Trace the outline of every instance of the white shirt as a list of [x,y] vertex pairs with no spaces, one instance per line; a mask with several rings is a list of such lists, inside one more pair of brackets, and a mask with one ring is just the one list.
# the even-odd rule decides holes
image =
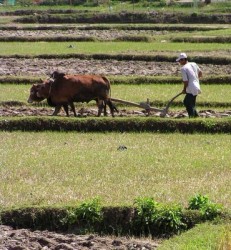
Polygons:
[[194,96],[200,94],[201,92],[199,80],[198,73],[199,75],[200,70],[199,66],[196,63],[192,62],[188,62],[181,68],[181,72],[183,80],[184,81],[188,81],[188,85],[186,89],[186,93],[188,93],[194,95]]

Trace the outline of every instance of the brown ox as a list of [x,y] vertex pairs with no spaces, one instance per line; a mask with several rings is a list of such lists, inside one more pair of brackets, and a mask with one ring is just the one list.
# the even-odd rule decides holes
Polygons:
[[30,103],[34,101],[39,101],[47,99],[49,105],[54,106],[56,111],[51,115],[57,115],[63,105],[65,111],[68,117],[68,105],[70,105],[75,116],[76,116],[75,108],[73,102],[90,102],[91,100],[95,100],[98,106],[98,116],[100,116],[104,106],[104,113],[106,116],[106,105],[108,105],[110,109],[112,116],[114,116],[114,110],[118,111],[112,103],[110,99],[110,84],[109,80],[105,77],[96,75],[66,75],[62,73],[55,72],[51,75],[54,79],[45,80],[42,84],[35,84],[31,87],[30,94],[28,101]]

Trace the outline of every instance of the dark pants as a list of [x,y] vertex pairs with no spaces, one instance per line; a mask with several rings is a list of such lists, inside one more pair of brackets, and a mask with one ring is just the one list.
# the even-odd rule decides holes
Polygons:
[[184,106],[185,106],[188,113],[188,116],[191,117],[197,117],[199,116],[197,112],[195,107],[196,103],[196,97],[198,96],[193,96],[192,94],[188,94],[188,92],[185,96],[184,101]]

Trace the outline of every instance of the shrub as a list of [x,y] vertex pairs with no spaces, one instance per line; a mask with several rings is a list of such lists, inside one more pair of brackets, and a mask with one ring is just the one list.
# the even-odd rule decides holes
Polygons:
[[77,208],[76,213],[78,219],[84,220],[90,223],[94,223],[100,221],[102,218],[102,211],[101,213],[102,208],[100,204],[100,199],[98,198],[94,198],[93,200],[86,202],[83,203]]
[[101,222],[102,218],[103,218],[102,213],[102,208],[100,204],[100,199],[98,198],[93,198],[95,199],[85,202],[81,203],[78,207],[71,209],[67,210],[67,215],[62,221],[63,224],[74,225],[72,224],[77,224],[82,225],[81,233],[85,233],[91,231],[93,231],[94,226],[97,222]]
[[205,219],[210,220],[214,219],[214,218],[221,213],[222,207],[220,204],[216,204],[211,202],[210,203],[203,207],[201,210],[202,215]]
[[152,198],[144,197],[146,198],[137,198],[134,203],[136,208],[137,214],[137,216],[135,220],[135,225],[140,228],[140,231],[144,234],[148,233],[149,235],[151,230],[150,227],[153,223],[155,215],[157,212],[159,204]]
[[204,219],[214,219],[217,215],[221,213],[222,206],[220,204],[216,204],[212,202],[209,200],[208,196],[205,195],[197,194],[189,200],[189,204],[188,209],[197,210],[199,210],[201,213]]
[[155,217],[154,220],[155,223],[158,227],[158,231],[163,234],[167,234],[178,233],[184,229],[186,229],[186,225],[182,220],[183,216],[182,211],[182,207],[178,205],[173,205],[170,207],[171,206],[167,206],[163,207]]
[[135,221],[135,225],[140,228],[141,233],[145,234],[153,234],[154,232],[159,235],[167,235],[175,233],[178,233],[184,229],[186,229],[186,224],[182,221],[183,215],[181,206],[177,205],[165,206],[161,206],[159,203],[155,202],[153,198],[139,198],[135,200],[137,212],[137,217]]
[[195,210],[199,210],[204,206],[208,204],[209,200],[207,196],[206,195],[204,196],[200,194],[198,194],[196,195],[189,200],[189,204],[188,209]]
[[151,222],[153,222],[153,214],[155,214],[159,205],[157,202],[155,202],[153,198],[150,198],[146,197],[144,198],[137,198],[134,203],[136,206],[138,217],[139,221],[147,225],[148,224]]

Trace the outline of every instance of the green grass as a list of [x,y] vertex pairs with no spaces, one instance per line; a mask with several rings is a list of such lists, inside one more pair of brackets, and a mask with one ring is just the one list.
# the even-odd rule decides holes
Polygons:
[[169,32],[165,35],[161,35],[157,36],[157,39],[160,40],[168,40],[168,41],[172,39],[172,38],[183,37],[212,37],[210,36],[219,37],[223,37],[230,36],[231,34],[231,29],[228,25],[226,29],[219,29],[219,26],[217,30],[204,31],[200,31],[180,32]]
[[[21,55],[29,55],[52,54],[58,54],[81,53],[91,54],[96,53],[107,53],[111,54],[116,53],[123,53],[134,52],[138,51],[139,53],[143,52],[147,54],[158,51],[167,51],[171,52],[175,55],[179,51],[208,51],[227,50],[231,49],[229,44],[207,43],[168,43],[170,42],[163,43],[153,42],[149,43],[145,42],[102,42],[38,42],[0,42],[1,51],[0,54],[3,55],[12,55],[16,54]],[[75,47],[73,48],[69,48],[70,43]]]
[[[150,101],[161,101],[166,102],[170,100],[174,96],[182,90],[183,85],[179,84],[180,85],[171,85],[167,84],[165,85],[157,84],[153,84],[149,85],[143,84],[145,85],[112,85],[112,97],[138,102],[145,101],[148,97]],[[228,94],[231,88],[231,85],[216,85],[205,85],[201,84],[202,94],[197,97],[197,102],[221,102],[219,103],[226,102],[230,102],[230,97]],[[177,101],[182,100],[184,96],[182,96],[175,100]]]
[[208,5],[200,6],[196,8],[191,4],[187,6],[183,6],[178,4],[172,5],[167,6],[154,1],[155,2],[147,2],[149,1],[134,3],[129,2],[114,1],[109,4],[105,4],[94,7],[86,6],[72,6],[68,5],[64,6],[31,6],[27,7],[15,6],[1,6],[2,11],[12,11],[20,9],[32,9],[36,10],[59,9],[70,9],[86,10],[106,12],[119,12],[124,10],[129,11],[154,11],[159,10],[163,11],[191,13],[195,12],[202,13],[212,13],[217,12],[222,13],[226,13],[230,10],[231,6],[230,2],[222,3],[212,3]]
[[[142,102],[147,100],[148,97],[150,101],[161,101],[165,102],[169,101],[172,97],[181,91],[183,85],[179,84],[177,85],[171,84],[162,85],[164,84],[150,84],[148,85],[145,84],[141,85],[111,85],[111,95],[112,97],[134,102]],[[221,103],[226,102],[230,102],[230,97],[231,85],[202,85],[202,94],[198,96],[197,101],[198,103],[203,102],[216,102]],[[26,103],[29,96],[30,89],[31,85],[22,85],[4,84],[0,84],[0,102],[13,101],[24,102]],[[179,101],[183,99],[183,96],[182,96],[175,100]]]
[[1,16],[0,21],[0,25],[3,24],[7,24],[13,21],[14,19],[14,17],[8,16]]
[[[228,28],[224,29],[218,29],[214,31],[214,30],[209,31],[197,32],[199,31],[191,33],[193,37],[194,36],[199,36],[197,35],[204,36],[230,36],[231,34],[231,28]],[[187,35],[187,34],[188,33],[184,34]]]
[[[104,205],[131,205],[136,197],[154,197],[157,201],[167,203],[175,202],[187,205],[189,199],[197,193],[207,194],[212,201],[222,204],[226,207],[231,208],[231,202],[229,198],[231,194],[230,176],[231,172],[230,164],[231,158],[230,152],[231,142],[231,135],[205,135],[195,134],[191,135],[177,134],[125,133],[78,133],[72,132],[66,133],[46,132],[42,133],[26,132],[0,132],[1,139],[0,150],[0,207],[31,205],[38,205],[71,204],[98,196],[102,198]],[[121,145],[125,145],[128,150],[120,151],[116,149]]]
[[[227,233],[230,235],[231,231],[230,230],[230,226],[219,224],[215,225],[215,224],[204,223],[204,224],[197,225],[196,227],[178,236],[173,237],[168,240],[163,241],[158,248],[158,250],[216,250],[228,250],[228,241],[224,238]],[[229,245],[231,243],[230,239],[229,241]]]

